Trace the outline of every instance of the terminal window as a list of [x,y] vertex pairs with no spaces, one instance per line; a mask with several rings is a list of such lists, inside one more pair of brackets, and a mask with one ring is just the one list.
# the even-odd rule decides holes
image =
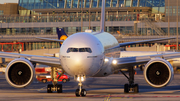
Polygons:
[[131,5],[131,0],[126,0],[126,7],[130,7]]
[[97,6],[97,0],[93,0],[92,3],[92,8],[96,8]]
[[124,5],[124,0],[119,0],[119,7],[123,7]]
[[1,11],[0,9],[0,15],[3,15],[4,14],[2,9]]
[[79,3],[79,8],[81,8],[81,2],[82,4],[82,8],[84,8],[84,1],[86,0],[80,0]]
[[138,0],[133,0],[132,6],[135,7],[137,7]]
[[89,8],[90,4],[90,0],[86,0],[86,8]]
[[111,0],[106,0],[106,7],[110,7]]
[[78,3],[78,0],[73,0],[73,8],[77,8],[78,6],[77,7]]
[[117,0],[113,0],[112,3],[112,7],[118,7]]

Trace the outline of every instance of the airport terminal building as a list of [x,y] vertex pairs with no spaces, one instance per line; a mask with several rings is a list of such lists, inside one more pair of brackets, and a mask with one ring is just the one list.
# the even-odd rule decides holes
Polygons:
[[[0,35],[56,35],[56,27],[60,27],[64,29],[67,34],[72,34],[78,32],[83,31],[90,28],[94,31],[99,31],[100,27],[101,11],[102,0],[19,0],[18,3],[14,3],[0,4]],[[176,27],[177,25],[176,20],[179,24],[180,16],[180,1],[176,0],[105,0],[106,4],[105,31],[113,34],[117,34],[131,36],[149,36],[156,35],[161,36],[168,35],[176,35],[176,31],[177,31]],[[42,47],[46,42],[43,43],[35,42],[37,43],[30,43],[25,47],[35,47],[30,49],[38,49]],[[54,43],[57,48],[59,43]],[[180,28],[178,28],[179,32],[180,34]],[[49,44],[50,46],[51,42],[47,42]]]
[[[0,4],[5,6],[4,7],[0,6],[0,33],[9,35],[10,34],[55,34],[56,32],[55,28],[60,27],[64,28],[66,33],[71,34],[82,31],[90,27],[92,30],[97,31],[99,30],[100,23],[101,6],[102,0],[19,0],[16,9],[13,9],[10,5],[14,4]],[[125,35],[168,35],[168,20],[169,18],[170,25],[169,32],[171,35],[176,34],[176,15],[180,15],[180,0],[177,6],[177,0],[171,0],[169,3],[168,0],[106,0],[106,21],[105,28],[107,32],[112,33],[117,33]],[[7,10],[17,10],[12,13],[7,13]],[[82,16],[83,23],[81,23],[81,18]],[[14,13],[17,12],[17,14]]]

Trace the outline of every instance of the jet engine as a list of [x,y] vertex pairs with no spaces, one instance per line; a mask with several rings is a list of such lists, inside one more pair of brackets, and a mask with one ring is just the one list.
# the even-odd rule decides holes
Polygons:
[[6,69],[5,74],[7,82],[12,86],[16,88],[23,88],[29,85],[33,80],[35,76],[35,72],[34,67],[30,61],[24,58],[18,58],[13,60],[7,65]]
[[144,77],[147,83],[153,87],[160,88],[165,86],[169,84],[167,83],[170,83],[173,78],[174,74],[173,68],[171,64],[166,60],[160,58],[156,58],[151,60],[146,64],[144,71]]

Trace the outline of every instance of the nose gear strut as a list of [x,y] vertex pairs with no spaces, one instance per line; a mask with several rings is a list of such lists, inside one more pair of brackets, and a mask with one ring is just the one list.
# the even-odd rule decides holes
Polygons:
[[[76,89],[75,94],[78,98],[81,94],[82,97],[86,96],[87,93],[85,89],[82,89],[83,85],[82,83],[82,79],[82,77],[84,82],[84,76],[80,76],[79,78],[81,78],[81,79],[77,80],[79,81],[78,86],[79,88]],[[77,79],[79,77],[75,78]]]

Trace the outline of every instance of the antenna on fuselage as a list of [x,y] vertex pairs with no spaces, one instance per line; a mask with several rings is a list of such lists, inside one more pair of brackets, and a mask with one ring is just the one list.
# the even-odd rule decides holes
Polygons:
[[104,32],[105,24],[105,0],[102,0],[101,14],[101,18],[100,27],[100,32]]

